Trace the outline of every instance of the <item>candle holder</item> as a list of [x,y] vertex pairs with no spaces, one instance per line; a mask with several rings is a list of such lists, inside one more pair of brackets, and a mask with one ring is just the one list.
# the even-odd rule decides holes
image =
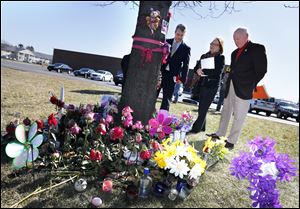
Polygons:
[[168,198],[173,201],[177,198],[178,194],[178,191],[176,189],[172,189],[169,191]]
[[162,182],[158,182],[154,185],[153,190],[154,194],[159,197],[163,197],[166,192],[168,188],[166,184]]
[[112,191],[113,186],[112,179],[109,178],[105,178],[103,181],[102,187],[102,191],[104,192],[111,193]]
[[129,201],[133,201],[137,199],[138,197],[138,187],[133,184],[131,184],[127,186],[126,191],[126,196]]

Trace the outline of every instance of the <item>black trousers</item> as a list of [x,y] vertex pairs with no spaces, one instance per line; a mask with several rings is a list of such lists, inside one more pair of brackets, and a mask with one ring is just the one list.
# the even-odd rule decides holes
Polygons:
[[195,88],[200,88],[199,91],[199,98],[198,103],[199,101],[198,112],[198,116],[192,127],[192,131],[195,132],[205,131],[206,121],[206,116],[209,108],[217,92],[218,88],[218,86],[214,87],[198,86]]
[[[164,71],[163,73],[162,71],[162,81],[161,86],[163,90],[163,97],[160,109],[163,109],[169,111],[169,108],[171,103],[174,90],[175,84],[174,80],[174,76],[168,71]],[[159,92],[158,93],[159,95]]]

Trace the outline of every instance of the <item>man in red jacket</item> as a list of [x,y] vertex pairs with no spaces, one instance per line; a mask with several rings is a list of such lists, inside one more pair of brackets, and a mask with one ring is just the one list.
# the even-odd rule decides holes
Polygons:
[[232,52],[231,57],[230,73],[226,83],[225,97],[224,104],[221,115],[221,118],[218,131],[213,134],[209,134],[207,135],[217,139],[221,136],[225,136],[232,113],[234,116],[232,127],[225,146],[231,150],[237,142],[242,130],[243,124],[247,114],[252,96],[253,91],[258,83],[264,76],[267,71],[267,59],[264,46],[259,44],[253,43],[248,40],[248,34],[246,28],[238,28],[234,33],[233,38],[235,43],[238,48]]

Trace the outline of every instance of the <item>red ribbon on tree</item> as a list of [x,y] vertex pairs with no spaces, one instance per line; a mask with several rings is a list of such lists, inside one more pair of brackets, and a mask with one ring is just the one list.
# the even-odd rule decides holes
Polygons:
[[163,58],[162,63],[166,63],[166,59],[170,51],[168,46],[168,51],[167,48],[164,46],[166,46],[166,42],[164,43],[161,42],[153,39],[137,37],[133,37],[133,40],[136,41],[148,43],[159,45],[161,47],[155,48],[148,48],[138,45],[133,44],[132,48],[139,49],[141,52],[142,62],[143,66],[145,63],[151,63],[152,61],[153,56],[153,52],[158,52],[163,53]]

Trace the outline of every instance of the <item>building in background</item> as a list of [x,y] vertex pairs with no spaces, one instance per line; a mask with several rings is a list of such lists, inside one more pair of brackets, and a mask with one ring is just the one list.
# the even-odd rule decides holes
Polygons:
[[103,70],[111,72],[114,75],[119,71],[121,70],[121,58],[112,57],[100,55],[72,51],[60,49],[54,49],[53,56],[53,62],[51,63],[63,63],[68,65],[74,69],[75,70],[77,70],[81,68],[90,68],[96,70]]

